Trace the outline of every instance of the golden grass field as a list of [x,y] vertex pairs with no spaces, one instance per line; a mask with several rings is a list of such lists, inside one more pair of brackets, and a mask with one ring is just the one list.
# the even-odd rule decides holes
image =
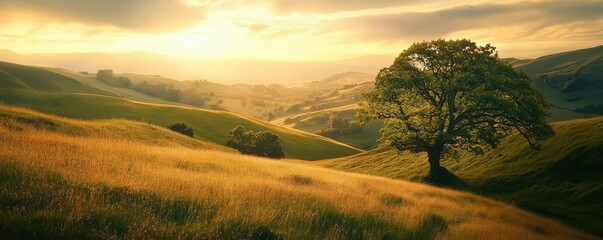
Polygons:
[[[61,130],[79,127],[85,129],[84,123],[0,105],[0,218],[0,232],[8,238],[123,238],[132,239],[155,238],[184,239],[418,239],[597,239],[556,222],[501,203],[471,194],[404,181],[336,171],[312,166],[240,155],[190,142],[177,135],[149,140],[142,137],[124,137],[147,132],[163,132],[153,125],[112,119],[123,126],[105,132],[93,130],[80,132]],[[87,122],[92,125],[104,123]]]

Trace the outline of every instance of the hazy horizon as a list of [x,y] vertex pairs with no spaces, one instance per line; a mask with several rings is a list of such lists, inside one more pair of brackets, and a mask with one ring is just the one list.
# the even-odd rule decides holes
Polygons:
[[[413,43],[441,38],[448,39],[468,38],[481,45],[489,43],[497,47],[500,57],[525,59],[561,52],[601,45],[603,37],[603,4],[593,0],[563,1],[459,1],[441,0],[429,2],[384,0],[374,1],[327,1],[238,0],[226,1],[192,0],[150,1],[139,0],[79,1],[72,0],[57,2],[46,0],[23,1],[7,0],[0,3],[6,14],[0,22],[0,36],[3,42],[2,48],[19,54],[2,53],[0,60],[65,68],[76,71],[81,70],[91,71],[102,68],[113,68],[117,71],[156,74],[183,80],[205,78],[211,81],[230,83],[241,82],[294,84],[321,79],[340,72],[353,71],[373,74],[393,61],[394,57]],[[100,61],[93,59],[77,59],[77,56],[105,55],[122,56],[152,54],[141,58],[122,62],[113,58]],[[147,63],[136,66],[135,62],[147,62],[153,60],[164,63],[168,66]],[[276,71],[272,74],[259,73],[259,69]],[[349,64],[354,59],[367,60]],[[242,71],[233,71],[233,67],[241,67]],[[59,54],[63,56],[76,59],[60,59]]]

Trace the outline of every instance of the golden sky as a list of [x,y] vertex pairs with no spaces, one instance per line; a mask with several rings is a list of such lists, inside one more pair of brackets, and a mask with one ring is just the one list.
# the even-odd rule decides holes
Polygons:
[[603,0],[548,1],[461,1],[445,0],[431,1],[407,0],[220,0],[1,0],[2,15],[0,22],[0,48],[25,53],[116,52],[146,51],[175,57],[212,59],[218,58],[286,60],[321,60],[340,59],[368,55],[396,55],[414,42],[442,38],[469,38],[481,44],[490,43],[498,48],[502,57],[530,58],[557,52],[595,46],[603,44]]

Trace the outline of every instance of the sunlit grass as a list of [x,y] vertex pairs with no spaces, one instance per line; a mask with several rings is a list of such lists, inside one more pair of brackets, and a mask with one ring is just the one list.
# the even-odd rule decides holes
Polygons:
[[48,238],[217,238],[274,238],[308,239],[319,238],[344,239],[396,239],[413,238],[433,239],[437,238],[454,239],[586,239],[591,237],[553,221],[517,209],[511,206],[466,193],[441,189],[415,183],[341,172],[304,165],[239,155],[232,153],[174,145],[150,144],[138,139],[117,138],[110,136],[83,136],[58,132],[6,117],[0,119],[0,229],[7,238],[27,237]]
[[[557,134],[543,143],[539,151],[530,148],[526,141],[518,133],[503,140],[499,147],[482,155],[465,154],[456,159],[446,159],[441,164],[469,185],[468,190],[511,203],[516,205],[563,221],[590,232],[603,235],[603,217],[598,210],[603,209],[601,198],[603,191],[603,175],[601,175],[603,150],[603,117],[551,123]],[[347,171],[408,180],[420,181],[428,172],[427,156],[423,153],[398,152],[394,150],[379,149],[349,157],[312,162],[311,164]]]

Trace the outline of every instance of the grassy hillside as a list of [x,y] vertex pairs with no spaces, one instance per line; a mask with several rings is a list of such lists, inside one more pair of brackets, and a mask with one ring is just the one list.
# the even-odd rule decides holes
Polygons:
[[375,80],[375,76],[370,74],[365,73],[353,72],[346,72],[342,73],[335,74],[324,79],[304,84],[305,87],[312,89],[332,89],[339,88],[345,85],[354,84],[361,84],[367,82],[371,82]]
[[35,109],[42,112],[80,119],[110,119],[121,118],[146,122],[155,124],[159,126],[166,126],[176,123],[184,123],[194,129],[195,138],[217,144],[225,144],[228,131],[239,125],[243,125],[246,129],[255,131],[266,130],[273,132],[280,137],[285,157],[312,160],[345,156],[361,152],[356,149],[322,137],[296,130],[282,127],[257,120],[226,112],[204,110],[166,105],[147,104],[114,97],[95,95],[60,93],[48,93],[36,91],[17,89],[0,89],[0,100],[5,103]]
[[[357,121],[356,116],[357,103],[361,98],[362,93],[372,89],[374,83],[370,82],[355,82],[360,76],[362,80],[367,80],[368,74],[345,73],[336,75],[330,78],[309,84],[309,87],[328,85],[339,86],[327,91],[316,91],[310,98],[297,103],[300,109],[293,111],[289,111],[283,115],[271,121],[273,123],[290,127],[308,132],[316,133],[328,127],[328,121],[331,114],[334,114],[343,119],[348,119],[351,121]],[[376,146],[379,136],[379,130],[382,126],[382,121],[375,121],[363,127],[361,132],[342,136],[332,137],[333,139],[358,148],[366,150],[371,149]]]
[[597,47],[554,54],[545,56],[526,62],[522,62],[516,65],[518,69],[526,72],[535,82],[536,87],[544,94],[546,98],[553,106],[552,110],[553,112],[552,120],[556,121],[561,120],[589,117],[595,115],[591,114],[578,113],[571,110],[590,104],[598,105],[603,103],[603,64],[603,46]]
[[[83,74],[64,69],[46,68],[48,70],[68,77],[92,86],[115,94],[129,99],[151,103],[156,103],[183,106],[194,106],[204,109],[224,109],[228,111],[253,117],[262,118],[268,113],[279,115],[284,114],[285,107],[311,94],[316,91],[322,91],[325,89],[303,88],[292,88],[274,84],[268,85],[235,84],[231,85],[217,83],[204,80],[191,80],[181,81],[156,75],[152,75],[129,73],[115,74],[115,76],[126,77],[131,81],[134,86],[143,82],[153,85],[157,85],[162,84],[181,91],[182,98],[180,102],[168,101],[159,97],[146,95],[131,88],[127,88],[111,86],[98,80],[95,73],[91,73]],[[337,85],[342,87],[342,83]]]
[[236,150],[211,142],[194,139],[172,131],[164,127],[157,126],[146,123],[135,121],[119,119],[86,121],[60,117],[41,113],[32,110],[4,105],[0,105],[0,120],[5,127],[12,129],[23,130],[24,127],[71,136],[107,139],[138,142],[148,145],[170,147],[183,147],[197,149],[208,149],[225,151],[230,152],[236,152]]
[[73,92],[88,93],[106,95],[115,95],[105,91],[92,87],[70,78],[41,68],[21,65],[0,61],[0,88],[8,88],[29,89],[41,91],[56,92]]
[[[466,155],[457,160],[444,160],[443,165],[469,185],[469,190],[514,204],[518,206],[557,218],[588,231],[603,235],[603,202],[603,174],[603,117],[584,119],[552,123],[557,135],[543,143],[541,151],[532,150],[520,136],[514,135],[505,139],[499,147],[482,155]],[[419,180],[428,172],[427,156],[422,154],[399,153],[382,149],[344,158],[321,161],[312,164],[336,169],[402,179]]]
[[[186,105],[146,95],[129,88],[115,87],[102,82],[97,80],[95,73],[90,73],[86,75],[64,69],[51,68],[47,68],[48,71],[51,71],[65,76],[76,80],[88,85],[105,91],[110,92],[116,95],[133,100],[145,102],[149,103],[168,104],[174,105],[185,106]],[[149,79],[156,79],[156,77],[148,76]]]
[[[36,124],[47,116],[12,108],[3,107],[3,116],[0,120],[0,200],[0,234],[7,239],[31,238],[54,239],[149,239],[451,239],[596,239],[552,220],[528,213],[510,206],[470,194],[413,183],[355,174],[210,150],[193,149],[182,146],[170,146],[171,139],[159,140],[166,143],[150,145],[140,141],[109,136],[64,134]],[[136,122],[85,122],[54,118],[53,121],[68,122],[71,127],[84,129],[99,123],[117,123],[137,129]],[[151,132],[159,131],[147,125]]]
[[[341,118],[356,121],[356,110],[357,104],[352,104],[315,111],[300,113],[273,120],[272,123],[297,129],[308,132],[315,133],[323,129],[328,127],[328,121],[331,114],[335,114]],[[368,150],[375,147],[380,136],[379,130],[383,125],[381,121],[374,121],[363,127],[362,132],[332,138],[338,141],[361,149]]]

